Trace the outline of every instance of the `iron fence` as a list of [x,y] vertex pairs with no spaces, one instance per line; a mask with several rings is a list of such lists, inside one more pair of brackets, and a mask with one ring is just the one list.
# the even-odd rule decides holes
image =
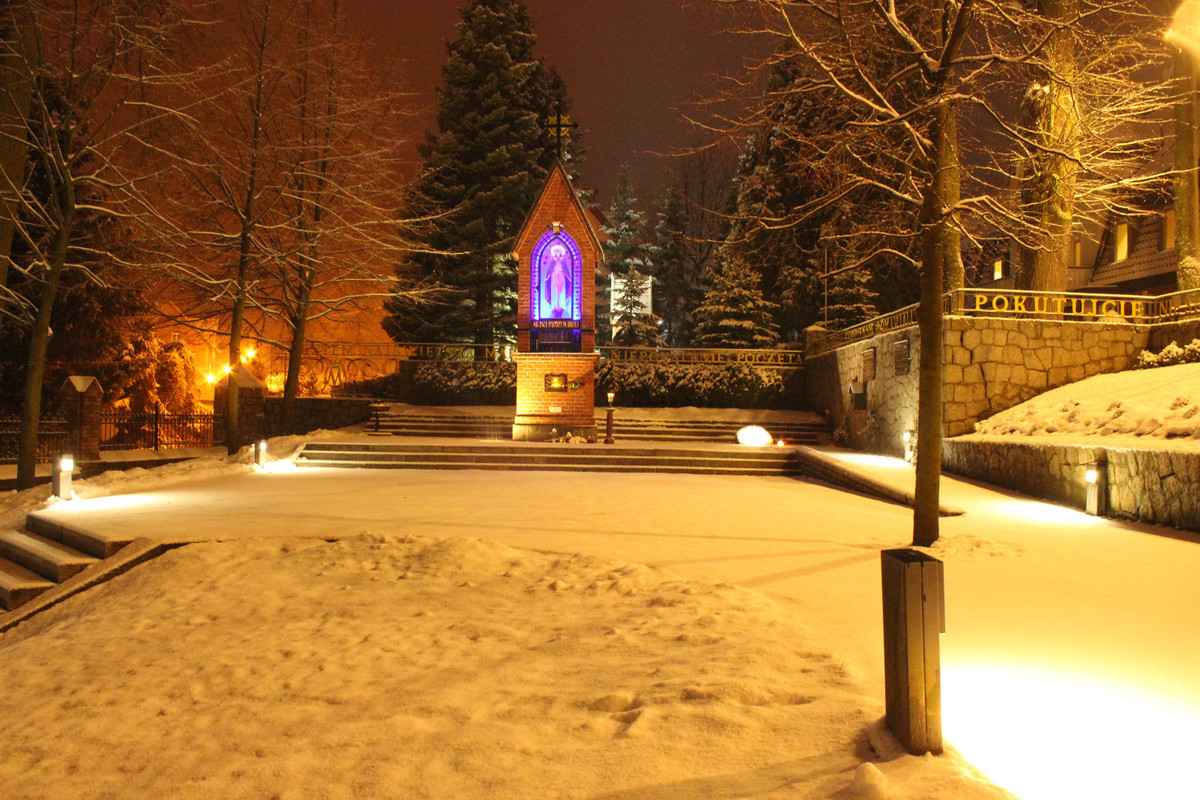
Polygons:
[[[63,451],[69,431],[67,420],[63,416],[51,415],[40,418],[38,429],[38,443],[36,451],[36,458],[39,463],[48,463],[58,454]],[[19,442],[20,418],[15,416],[0,417],[0,463],[15,463],[19,454]]]
[[217,416],[213,414],[170,414],[158,412],[140,412],[117,411],[101,413],[100,450],[152,449],[171,449],[191,447],[208,447],[221,443],[214,440]]

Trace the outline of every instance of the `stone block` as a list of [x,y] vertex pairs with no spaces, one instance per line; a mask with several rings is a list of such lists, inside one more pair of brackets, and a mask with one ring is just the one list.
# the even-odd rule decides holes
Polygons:
[[982,336],[980,330],[970,329],[962,332],[961,339],[962,346],[969,350],[973,350],[979,346],[981,342]]
[[971,352],[960,346],[953,348],[952,359],[946,363],[952,363],[961,366],[966,366],[971,364]]
[[1067,382],[1068,376],[1067,369],[1063,367],[1053,367],[1046,372],[1050,386],[1060,386]]
[[981,344],[987,345],[991,345],[995,344],[996,334],[995,330],[989,327],[984,327],[978,330]]
[[1041,338],[1048,340],[1052,339],[1057,340],[1063,338],[1062,325],[1054,323],[1043,323],[1041,334]]
[[969,384],[978,385],[982,388],[983,378],[983,372],[982,365],[978,364],[972,364],[963,369],[963,380]]
[[1001,360],[1011,364],[1025,364],[1023,353],[1020,348],[1012,345],[1006,345],[1003,349]]
[[1008,331],[1002,327],[996,329],[994,332],[993,343],[999,346],[1005,346],[1008,342]]
[[1039,353],[1033,350],[1023,350],[1023,362],[1026,368],[1036,371],[1044,371],[1048,365],[1044,364]]
[[1040,371],[1030,371],[1028,375],[1028,385],[1032,388],[1040,390],[1047,388],[1047,377],[1045,373]]
[[944,365],[944,382],[948,385],[954,385],[962,382],[964,378],[964,370],[962,366],[952,363]]

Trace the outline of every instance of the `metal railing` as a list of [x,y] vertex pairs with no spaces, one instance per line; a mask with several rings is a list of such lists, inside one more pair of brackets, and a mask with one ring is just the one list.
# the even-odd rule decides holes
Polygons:
[[[40,463],[50,462],[55,455],[62,452],[69,432],[67,420],[63,416],[51,415],[40,418],[38,429],[38,442],[35,459]],[[15,463],[19,454],[19,442],[20,418],[15,416],[0,417],[0,463]]]
[[152,449],[171,449],[191,447],[209,447],[220,443],[213,440],[217,418],[216,414],[169,414],[158,412],[143,412],[116,411],[101,413],[100,450]]
[[[950,291],[943,296],[943,315],[952,315],[1072,321],[1099,321],[1134,324],[1155,324],[1200,317],[1200,290],[1186,290],[1159,296],[1082,293],[1065,293],[967,288]],[[808,355],[822,354],[851,343],[916,325],[918,305],[914,304],[844,329],[809,335]]]

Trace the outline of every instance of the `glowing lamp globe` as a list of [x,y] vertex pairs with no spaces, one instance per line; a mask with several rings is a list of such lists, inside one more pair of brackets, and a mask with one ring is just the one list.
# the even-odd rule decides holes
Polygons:
[[767,446],[772,444],[773,438],[766,430],[759,426],[747,426],[740,429],[737,433],[737,440],[739,444],[751,446]]

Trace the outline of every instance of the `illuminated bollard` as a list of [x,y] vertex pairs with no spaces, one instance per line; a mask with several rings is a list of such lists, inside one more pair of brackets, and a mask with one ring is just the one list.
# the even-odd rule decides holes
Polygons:
[[614,444],[614,408],[613,404],[615,397],[615,392],[607,392],[608,407],[606,409],[606,435],[604,441],[605,444]]
[[52,466],[52,494],[62,500],[70,500],[72,496],[72,475],[74,467],[74,460],[72,454],[62,454],[54,459]]
[[886,718],[888,727],[910,753],[942,753],[941,671],[939,635],[945,631],[943,565],[940,560],[913,549],[882,550],[881,556],[884,624]]
[[1107,460],[1101,459],[1087,468],[1085,473],[1086,491],[1086,513],[1095,516],[1105,516],[1107,512],[1107,488],[1108,484],[1107,473]]
[[265,464],[267,453],[267,440],[261,440],[254,443],[253,448],[253,454],[254,466],[262,468]]

